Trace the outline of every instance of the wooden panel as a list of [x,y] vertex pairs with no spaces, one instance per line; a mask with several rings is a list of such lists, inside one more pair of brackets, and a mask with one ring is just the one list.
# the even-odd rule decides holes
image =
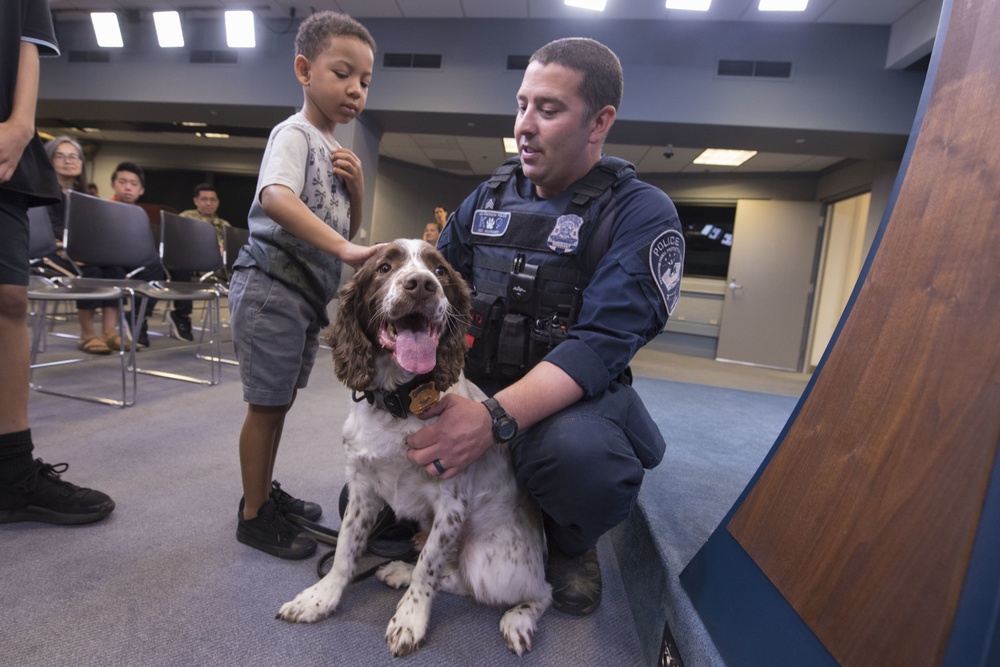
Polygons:
[[1000,3],[995,0],[955,0],[930,100],[906,173],[869,272],[837,342],[796,419],[768,466],[726,527],[836,659],[843,665],[937,665],[943,658],[1000,435],[1000,50]]

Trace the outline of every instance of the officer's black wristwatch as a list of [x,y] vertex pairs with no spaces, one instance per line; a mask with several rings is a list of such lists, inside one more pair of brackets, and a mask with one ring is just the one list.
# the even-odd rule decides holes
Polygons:
[[488,398],[482,402],[487,407],[492,419],[492,433],[495,441],[499,443],[508,443],[517,435],[518,427],[516,420],[508,414],[495,398]]

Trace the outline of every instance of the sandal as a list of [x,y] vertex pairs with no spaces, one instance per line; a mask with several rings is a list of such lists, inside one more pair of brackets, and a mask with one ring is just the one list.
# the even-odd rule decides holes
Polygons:
[[98,355],[106,355],[111,354],[112,350],[106,343],[96,336],[91,336],[84,340],[81,340],[78,344],[79,349],[86,353]]
[[[103,341],[108,348],[110,352],[120,351],[122,348],[122,340],[120,336],[115,334],[108,337]],[[125,346],[125,350],[129,350],[131,348],[127,340]]]

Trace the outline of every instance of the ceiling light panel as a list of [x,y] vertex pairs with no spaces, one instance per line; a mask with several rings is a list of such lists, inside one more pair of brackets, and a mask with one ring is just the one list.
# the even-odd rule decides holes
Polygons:
[[184,46],[184,40],[179,13],[176,11],[158,11],[153,13],[153,17],[159,45],[162,48],[179,48]]
[[122,35],[119,24],[117,14],[113,12],[93,12],[90,14],[98,46],[104,48],[123,48],[123,43]]

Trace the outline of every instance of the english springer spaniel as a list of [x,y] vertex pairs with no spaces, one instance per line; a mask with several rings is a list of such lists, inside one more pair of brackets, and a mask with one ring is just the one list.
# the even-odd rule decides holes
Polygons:
[[415,565],[394,561],[380,568],[375,576],[390,587],[408,587],[385,631],[391,654],[404,657],[425,643],[434,593],[441,591],[472,596],[477,602],[506,608],[499,625],[508,649],[520,656],[531,648],[537,621],[551,603],[551,588],[544,575],[545,547],[539,512],[515,482],[507,446],[496,444],[464,472],[446,481],[407,460],[406,436],[433,422],[415,416],[437,401],[441,391],[483,401],[484,393],[464,378],[465,328],[471,300],[465,283],[435,248],[421,240],[396,240],[372,257],[341,291],[339,314],[326,339],[333,349],[336,375],[355,395],[355,402],[344,427],[349,495],[332,568],[325,577],[282,606],[277,617],[292,622],[316,622],[333,613],[353,575],[379,511],[387,503],[399,518],[417,521],[429,533]]

